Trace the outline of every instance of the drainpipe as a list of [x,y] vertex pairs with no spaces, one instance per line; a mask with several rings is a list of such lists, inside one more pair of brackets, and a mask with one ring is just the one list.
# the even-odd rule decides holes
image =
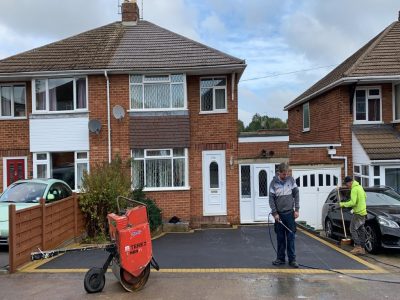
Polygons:
[[348,175],[347,170],[347,156],[338,156],[330,155],[330,158],[333,159],[344,160],[345,168],[344,167],[345,177]]
[[110,115],[110,92],[109,85],[110,87],[109,78],[106,70],[104,70],[104,75],[106,79],[107,83],[107,120],[108,138],[108,160],[110,164],[111,162],[111,134]]

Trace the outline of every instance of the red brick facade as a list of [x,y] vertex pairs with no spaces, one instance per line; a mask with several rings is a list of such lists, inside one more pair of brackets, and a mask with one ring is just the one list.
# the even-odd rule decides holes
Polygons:
[[[288,158],[289,155],[288,142],[262,142],[248,143],[239,143],[239,159],[262,159],[266,157],[273,159],[276,158]],[[264,157],[262,150],[265,150],[266,155]]]

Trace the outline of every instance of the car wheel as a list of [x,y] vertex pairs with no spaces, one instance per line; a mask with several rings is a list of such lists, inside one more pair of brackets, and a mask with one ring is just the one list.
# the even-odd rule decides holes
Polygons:
[[333,224],[331,220],[330,219],[326,219],[325,224],[325,231],[326,237],[330,238],[334,238],[336,236],[333,233]]
[[379,236],[378,232],[376,228],[370,224],[366,225],[365,224],[366,236],[365,249],[368,250],[366,251],[373,254],[378,252],[380,248],[380,243]]

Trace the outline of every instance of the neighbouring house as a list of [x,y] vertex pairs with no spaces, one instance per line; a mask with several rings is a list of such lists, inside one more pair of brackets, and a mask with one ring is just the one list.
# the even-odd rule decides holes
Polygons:
[[301,218],[316,228],[322,228],[321,208],[329,192],[343,181],[344,176],[351,175],[364,186],[387,185],[400,192],[400,26],[400,16],[398,21],[394,22],[323,78],[287,105],[289,133],[289,158],[293,174],[300,189],[301,197]]
[[117,155],[124,159],[133,159],[132,168],[133,187],[144,186],[148,196],[153,198],[162,209],[164,221],[175,216],[196,226],[202,223],[239,223],[238,135],[237,131],[238,109],[238,82],[246,66],[244,61],[179,35],[139,18],[139,10],[136,1],[126,1],[122,3],[122,20],[4,59],[0,61],[0,171],[2,175],[0,187],[3,191],[11,182],[23,178],[60,178],[66,181],[73,190],[79,191],[83,173],[96,163],[109,161]]
[[[268,216],[270,212],[269,201],[269,185],[276,172],[277,166],[283,162],[288,162],[288,154],[289,133],[287,129],[277,129],[273,130],[260,130],[256,132],[243,132],[239,134],[238,157],[240,188],[240,223],[249,223],[264,222],[268,221]],[[273,219],[270,217],[270,223]]]

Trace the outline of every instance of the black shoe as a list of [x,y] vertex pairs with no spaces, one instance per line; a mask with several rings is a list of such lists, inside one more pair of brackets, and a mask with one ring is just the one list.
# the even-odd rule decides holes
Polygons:
[[276,266],[280,265],[284,265],[285,263],[286,262],[279,259],[277,259],[271,263]]
[[289,265],[294,268],[299,268],[299,264],[295,261],[291,261],[290,263],[289,261]]

